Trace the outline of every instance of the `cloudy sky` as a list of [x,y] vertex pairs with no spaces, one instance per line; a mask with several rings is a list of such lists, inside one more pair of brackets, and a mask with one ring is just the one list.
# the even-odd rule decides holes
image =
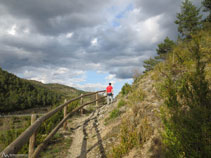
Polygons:
[[59,83],[86,90],[92,90],[92,91],[104,89],[109,82],[113,82],[116,94],[125,82],[131,83],[134,72],[141,72],[144,70],[143,66],[143,61],[156,54],[156,47],[158,43],[162,42],[167,35],[172,39],[176,39],[177,35],[177,27],[174,23],[176,17],[176,13],[180,12],[181,0],[0,0],[0,66],[4,69],[15,74],[20,77],[28,79],[38,80],[44,83]]

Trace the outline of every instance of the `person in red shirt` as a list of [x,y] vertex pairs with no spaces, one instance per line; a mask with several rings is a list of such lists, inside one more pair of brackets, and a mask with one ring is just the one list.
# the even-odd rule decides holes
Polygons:
[[107,105],[113,102],[113,86],[112,88],[111,83],[109,83],[109,87],[108,85],[106,89],[107,97]]

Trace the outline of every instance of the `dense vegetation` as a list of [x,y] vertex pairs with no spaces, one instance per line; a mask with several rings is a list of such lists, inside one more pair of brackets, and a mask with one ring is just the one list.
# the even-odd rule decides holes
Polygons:
[[[185,0],[182,4],[181,9],[181,13],[177,13],[177,19],[175,22],[178,26],[179,35],[181,35],[173,49],[168,52],[166,60],[156,66],[152,65],[151,70],[160,72],[156,74],[162,78],[159,90],[161,95],[165,101],[162,110],[162,119],[164,124],[163,143],[165,147],[165,157],[170,157],[174,158],[187,157],[202,158],[211,156],[210,138],[211,126],[210,122],[211,118],[211,109],[210,111],[211,103],[211,92],[210,88],[211,83],[209,81],[211,77],[210,71],[211,59],[211,49],[210,45],[211,39],[211,26],[209,22],[209,16],[204,20],[201,21],[202,16],[198,14],[200,10],[195,7],[189,0]],[[211,3],[206,0],[203,4],[211,4]],[[205,6],[207,12],[211,9]]]
[[[210,69],[211,65],[211,26],[210,22],[211,4],[211,0],[203,0],[203,11],[209,12],[208,16],[203,19],[198,8],[193,5],[190,0],[186,0],[182,2],[181,8],[181,12],[177,14],[177,19],[175,22],[178,26],[178,38],[175,42],[167,38],[163,42],[158,45],[157,56],[144,62],[145,71],[144,74],[136,78],[131,86],[125,85],[122,90],[122,98],[126,100],[126,104],[133,110],[133,116],[127,116],[130,118],[123,121],[119,136],[120,138],[119,144],[114,146],[112,152],[112,157],[119,158],[130,152],[131,148],[138,147],[142,148],[145,141],[154,135],[150,131],[155,127],[151,126],[157,121],[148,122],[149,119],[159,116],[162,121],[163,126],[159,126],[161,135],[162,142],[158,141],[160,138],[157,139],[158,149],[153,157],[182,158],[206,158],[211,157],[210,135],[211,131],[211,73]],[[153,108],[149,105],[145,104],[149,101],[145,100],[140,89],[141,82],[147,82],[147,80],[152,83],[156,91],[153,99],[163,100],[162,105],[159,105],[161,112],[156,114],[158,116],[146,116],[146,121],[145,125],[142,121],[147,112],[147,108]],[[145,126],[139,132],[139,125]],[[137,113],[141,108],[141,114]],[[156,147],[155,148],[147,152],[152,152]],[[147,84],[145,89],[149,88]],[[139,121],[135,121],[137,117]],[[130,90],[132,86],[132,92]],[[145,108],[140,107],[145,106]]]
[[[211,76],[209,68],[211,64],[211,52],[210,46],[211,36],[211,29],[205,32],[204,31],[192,36],[192,40],[190,41],[179,44],[169,56],[169,58],[160,68],[161,73],[164,74],[163,81],[161,84],[160,92],[165,102],[162,108],[164,131],[163,139],[166,149],[166,157],[170,157],[174,158],[178,157],[186,157],[203,158],[211,156],[210,140],[211,124],[210,122],[211,118],[211,97],[210,82],[207,80],[211,78]],[[176,56],[173,63],[173,54],[176,54]]]
[[[161,95],[165,101],[162,110],[162,119],[164,124],[163,143],[165,146],[165,157],[170,157],[174,158],[187,157],[202,158],[211,156],[210,138],[211,126],[210,122],[211,118],[210,116],[211,112],[210,108],[211,106],[211,96],[210,83],[209,81],[211,77],[210,71],[211,59],[211,49],[210,45],[211,39],[211,26],[209,22],[209,15],[205,20],[201,20],[200,10],[193,5],[189,0],[185,0],[181,6],[181,13],[177,13],[177,19],[174,23],[178,24],[179,37],[173,49],[167,53],[167,58],[160,64],[151,69],[154,71],[159,71],[158,77],[163,75],[159,90]],[[205,0],[202,4],[210,4],[211,1]],[[204,6],[207,12],[211,9],[205,6]]]
[[34,107],[50,105],[55,104],[60,98],[61,100],[61,95],[42,87],[33,85],[33,84],[28,81],[19,78],[14,75],[9,73],[5,71],[0,68],[0,110],[3,111],[12,111],[29,108]]
[[12,74],[5,71],[0,68],[0,111],[3,112],[20,110],[30,108],[46,106],[53,105],[59,103],[63,97],[69,97],[67,98],[79,96],[84,91],[77,90],[71,87],[65,86],[66,85],[54,84],[43,84],[39,82],[22,79]]

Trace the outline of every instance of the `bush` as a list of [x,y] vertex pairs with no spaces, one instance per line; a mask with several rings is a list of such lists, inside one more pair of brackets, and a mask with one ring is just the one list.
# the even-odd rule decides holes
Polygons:
[[109,121],[114,119],[118,117],[118,115],[119,117],[121,113],[119,109],[120,108],[115,108],[109,115],[105,120],[105,125],[107,125]]
[[141,88],[136,88],[138,89],[133,89],[135,90],[131,93],[130,94],[128,97],[128,102],[131,107],[133,107],[133,106],[138,104],[139,103],[144,100],[146,94],[144,92]]
[[119,116],[121,112],[120,112],[118,108],[116,109],[115,109],[110,113],[109,118],[112,119],[113,119]]
[[126,95],[132,90],[131,85],[130,85],[127,83],[126,82],[124,86],[123,86],[121,90],[121,93],[124,97]]
[[[210,99],[211,101],[210,91],[209,87],[208,82],[205,78],[205,63],[203,59],[202,61],[203,55],[201,52],[200,43],[200,38],[196,37],[194,40],[187,45],[188,51],[190,58],[188,59],[184,59],[179,64],[184,69],[175,75],[173,71],[170,71],[169,75],[164,84],[163,89],[165,92],[165,102],[166,108],[163,108],[163,120],[165,128],[164,139],[164,143],[166,146],[166,157],[172,158],[187,157],[202,158],[207,157],[211,157],[210,142],[209,135],[210,137],[211,125],[210,119],[211,107],[210,109],[211,104]],[[191,65],[192,69],[187,69],[187,63],[191,64],[190,63],[190,59],[192,60]]]
[[120,131],[120,143],[117,145],[113,146],[112,151],[109,156],[109,157],[116,158],[122,158],[125,154],[129,153],[130,150],[134,147],[138,145],[140,141],[140,138],[138,134],[137,129],[133,124],[129,123],[130,121],[126,119],[122,123]]
[[[30,123],[30,119],[28,118],[24,120],[26,120],[26,121],[24,125],[26,127],[18,128],[17,130],[17,127],[12,126],[11,129],[4,131],[3,130],[0,134],[0,145],[1,145],[3,149],[7,147],[10,143],[16,139],[21,133],[25,131],[28,126],[29,128]],[[28,152],[28,143],[26,143],[21,149],[18,153],[23,154],[27,154]]]
[[121,99],[118,103],[118,108],[119,108],[125,105],[127,103],[125,101]]

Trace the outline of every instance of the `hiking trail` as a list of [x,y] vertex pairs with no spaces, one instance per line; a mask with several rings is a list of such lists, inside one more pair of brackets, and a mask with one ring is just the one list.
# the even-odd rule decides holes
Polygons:
[[109,114],[109,113],[113,108],[112,109],[114,102],[113,104],[107,105],[103,105],[98,108],[90,114],[88,115],[84,114],[79,116],[76,116],[71,119],[71,122],[68,123],[68,127],[72,132],[71,136],[72,138],[72,143],[68,151],[68,156],[67,154],[66,158],[106,158],[106,155],[105,146],[112,142],[103,138],[109,133],[111,128],[110,129],[107,125],[105,128],[104,122],[105,116]]

